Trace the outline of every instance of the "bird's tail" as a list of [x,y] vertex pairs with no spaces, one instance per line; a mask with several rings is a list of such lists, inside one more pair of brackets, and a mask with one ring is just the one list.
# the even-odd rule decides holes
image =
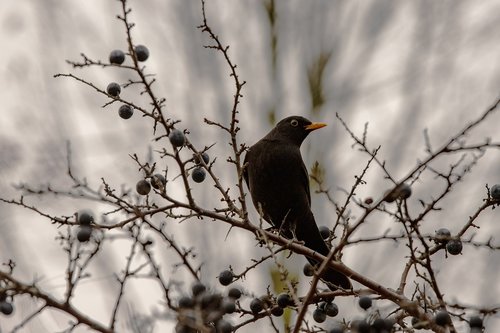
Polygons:
[[[306,221],[303,220],[296,224],[295,235],[298,240],[304,242],[305,246],[325,256],[329,254],[329,249],[322,237],[315,222],[313,214],[307,214]],[[327,268],[322,275],[321,278],[328,286],[331,290],[335,290],[339,287],[346,289],[351,289],[352,285],[351,282],[346,275],[331,268]],[[314,266],[319,266],[318,261],[307,257],[308,261]]]

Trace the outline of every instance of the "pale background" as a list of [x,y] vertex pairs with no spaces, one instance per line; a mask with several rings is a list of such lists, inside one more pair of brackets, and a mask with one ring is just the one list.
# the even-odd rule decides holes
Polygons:
[[[302,147],[307,166],[318,159],[326,169],[326,178],[337,200],[343,201],[345,195],[336,188],[349,188],[368,158],[351,148],[352,141],[334,118],[337,111],[359,135],[368,121],[370,146],[382,145],[381,154],[395,178],[403,177],[424,153],[423,128],[428,129],[435,148],[487,108],[500,95],[500,1],[276,1],[277,66],[272,68],[271,27],[262,1],[207,1],[207,14],[211,27],[230,48],[230,54],[245,84],[241,106],[241,141],[251,144],[270,130],[269,112],[274,112],[277,119],[296,113],[330,125],[313,134]],[[66,141],[71,141],[75,171],[96,187],[103,176],[113,186],[132,185],[141,177],[128,154],[136,153],[143,158],[147,156],[152,137],[150,122],[136,115],[126,122],[116,116],[116,106],[101,110],[106,99],[73,80],[52,78],[53,74],[73,71],[64,60],[78,60],[81,52],[95,59],[106,60],[111,49],[126,47],[122,23],[115,19],[120,5],[118,1],[0,0],[0,37],[3,45],[0,54],[0,195],[6,199],[17,195],[10,185],[25,181],[35,185],[50,182],[62,188],[69,184],[66,175]],[[201,22],[201,2],[193,0],[132,1],[135,42],[147,45],[151,53],[146,70],[157,74],[156,95],[167,98],[167,112],[191,130],[191,141],[200,146],[217,143],[211,155],[219,157],[215,169],[226,187],[234,185],[233,175],[224,162],[230,151],[227,137],[202,123],[204,117],[228,123],[234,85],[220,55],[202,47],[208,40],[197,27]],[[0,204],[0,262],[13,258],[17,264],[17,277],[27,282],[37,279],[42,289],[60,296],[64,289],[65,256],[55,240],[57,229],[41,218],[17,208]],[[479,306],[500,305],[499,254],[466,246],[463,255],[446,259],[439,253],[434,264],[447,299]],[[239,272],[259,253],[252,235],[234,230],[226,240],[227,226],[194,220],[181,225],[170,223],[177,240],[183,245],[197,247],[203,267],[203,280],[217,287],[216,274],[230,265]],[[424,229],[429,233],[443,226],[456,233],[485,197],[485,184],[500,183],[500,152],[491,150],[476,168],[442,205],[445,210],[426,219]],[[119,242],[105,249],[105,255],[92,266],[93,277],[82,285],[74,302],[87,314],[107,324],[109,308],[117,291],[112,272],[119,272],[129,248]],[[389,287],[394,287],[404,262],[404,248],[386,242],[346,249],[344,263]],[[125,320],[130,313],[147,315],[162,308],[153,285],[129,285],[119,331],[133,331]],[[307,69],[324,52],[332,52],[324,77],[325,103],[312,114],[307,85]],[[56,215],[70,215],[83,206],[98,212],[103,208],[93,203],[51,198],[39,201],[32,197],[31,202]],[[104,88],[110,81],[126,82],[128,73],[114,69],[95,68],[73,72]],[[54,313],[32,321],[22,332],[58,332],[66,328],[67,318]],[[19,297],[13,317],[0,316],[0,331],[7,332],[36,308],[31,299]],[[479,220],[478,240],[500,235],[498,210],[487,210]],[[389,185],[374,168],[365,187],[357,191],[359,197],[380,196]],[[262,294],[270,281],[268,264],[248,275],[245,288]],[[313,196],[313,208],[319,224],[331,225],[336,212],[321,196]],[[472,143],[488,136],[500,142],[498,113],[471,135]],[[428,177],[414,187],[414,198],[428,198],[443,185]],[[380,234],[389,227],[397,234],[399,228],[392,220],[372,220],[359,234]],[[339,301],[342,316],[362,316],[351,299]],[[196,195],[211,208],[213,188],[205,183]],[[486,321],[487,333],[500,330],[499,318]],[[300,271],[305,259],[297,258],[288,261],[291,270]],[[165,248],[164,256],[166,269],[178,259]],[[148,103],[131,90],[121,95],[143,104]],[[172,321],[158,320],[154,332],[171,326]],[[445,167],[458,157],[442,163]],[[244,332],[255,331],[255,324]],[[181,272],[175,279],[184,279]]]

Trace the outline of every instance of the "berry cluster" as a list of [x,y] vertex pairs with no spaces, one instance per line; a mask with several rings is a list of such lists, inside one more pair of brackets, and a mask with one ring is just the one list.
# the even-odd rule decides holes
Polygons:
[[[132,55],[137,61],[142,62],[146,61],[149,57],[149,51],[147,47],[143,45],[137,45],[134,49],[134,51]],[[109,60],[110,64],[119,66],[123,64],[126,58],[126,54],[121,50],[112,50],[109,56]],[[106,91],[110,97],[114,98],[118,98],[121,92],[121,87],[117,82],[112,82],[108,84]],[[134,110],[132,106],[128,104],[124,104],[119,107],[118,114],[123,119],[128,119],[132,117]]]
[[[225,296],[217,292],[211,291],[202,283],[198,281],[191,286],[191,295],[182,296],[178,301],[178,323],[176,327],[176,333],[193,333],[201,331],[212,331],[214,330],[218,333],[229,333],[233,331],[233,327],[230,322],[224,319],[224,315],[234,313],[237,309],[237,301],[242,295],[241,289],[234,287],[230,288]],[[230,278],[232,279],[232,274],[230,271],[225,271],[218,277],[226,283],[229,276],[226,272],[230,272],[231,274]]]
[[463,246],[462,241],[458,238],[454,238],[451,236],[451,232],[447,229],[445,228],[441,228],[436,231],[435,236],[435,241],[445,246],[448,253],[452,255],[458,255],[462,252]]
[[0,293],[0,312],[4,314],[5,315],[10,315],[13,313],[14,309],[14,308],[11,302],[7,301],[7,294],[5,293]]
[[80,226],[78,227],[77,232],[77,237],[78,241],[82,242],[86,242],[89,241],[92,234],[92,223],[94,223],[94,219],[93,215],[90,211],[86,210],[82,211],[80,211],[77,216],[78,216],[78,222]]

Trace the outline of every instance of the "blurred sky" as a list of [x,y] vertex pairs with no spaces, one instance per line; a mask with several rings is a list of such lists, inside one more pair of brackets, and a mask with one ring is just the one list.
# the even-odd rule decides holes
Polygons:
[[[252,145],[272,127],[270,119],[299,114],[330,125],[312,135],[303,146],[303,156],[309,168],[317,159],[326,170],[326,180],[336,200],[343,201],[345,195],[339,188],[349,189],[368,158],[351,148],[352,140],[335,118],[337,112],[359,136],[368,121],[368,142],[372,148],[382,145],[380,155],[397,180],[425,156],[423,131],[426,127],[435,148],[486,109],[500,94],[500,1],[322,1],[276,0],[276,22],[271,24],[263,1],[237,1],[207,0],[207,14],[210,26],[230,48],[229,52],[245,85],[240,107],[241,141]],[[122,183],[132,187],[141,176],[128,154],[136,153],[144,160],[154,145],[150,122],[136,114],[128,122],[117,117],[117,105],[101,109],[107,99],[77,82],[64,78],[54,79],[53,74],[72,72],[103,88],[111,81],[126,82],[130,73],[114,68],[72,69],[64,60],[78,60],[81,52],[94,59],[106,60],[111,49],[126,49],[123,24],[115,18],[121,9],[119,1],[0,0],[0,93],[2,116],[0,122],[0,196],[7,198],[18,195],[10,185],[26,181],[35,186],[49,182],[60,188],[71,185],[67,177],[66,142],[71,142],[73,170],[97,188],[101,176],[118,189]],[[156,73],[155,94],[167,98],[167,113],[191,131],[191,140],[199,147],[216,143],[210,154],[218,159],[214,167],[226,187],[234,186],[234,171],[224,162],[230,154],[227,135],[202,123],[204,117],[228,124],[234,84],[220,55],[202,47],[210,41],[197,27],[201,22],[201,2],[193,0],[131,0],[134,41],[148,46],[152,56],[146,63],[148,73]],[[58,230],[40,217],[14,207],[0,204],[0,260],[16,259],[19,277],[28,282],[39,276],[41,287],[56,294],[64,292],[65,255],[54,239]],[[498,278],[499,254],[467,247],[461,257],[447,258],[436,256],[438,278],[448,299],[483,306],[498,305],[500,290]],[[226,240],[227,227],[207,221],[178,224],[172,223],[172,232],[181,244],[201,248],[199,262],[205,262],[202,279],[214,285],[217,274],[231,264],[238,272],[251,262],[240,259],[266,253],[256,248],[253,236],[233,230]],[[443,226],[457,233],[485,196],[485,184],[500,183],[500,152],[490,151],[441,206],[446,210],[428,216],[423,227],[428,234]],[[94,277],[84,284],[75,301],[85,312],[107,323],[105,308],[111,306],[116,286],[111,272],[122,268],[128,244],[112,244],[93,269]],[[343,259],[347,265],[390,287],[395,285],[403,263],[404,248],[385,242],[347,249]],[[31,202],[56,215],[70,215],[80,208],[89,207],[98,213],[105,209],[97,204],[59,198],[30,198]],[[307,75],[322,56],[327,58],[323,79],[324,103],[313,110]],[[150,302],[142,285],[131,286],[124,308],[144,315],[160,307],[160,300]],[[379,197],[390,185],[374,167],[365,186],[356,192],[361,197]],[[479,220],[478,240],[500,235],[498,211],[487,210]],[[499,142],[500,111],[469,135],[470,142],[480,142],[485,136]],[[321,196],[313,196],[313,209],[319,224],[331,226],[336,216],[334,208]],[[25,331],[52,332],[65,328],[66,318],[56,315],[35,320]],[[428,175],[414,185],[414,198],[430,199],[444,185]],[[29,299],[24,299],[11,319],[0,318],[0,330],[7,331],[36,308]],[[246,287],[258,293],[266,292],[269,265],[249,274]],[[372,220],[358,234],[380,234],[387,229],[400,232],[395,222],[381,218]],[[208,207],[219,204],[210,185],[197,187],[196,196]],[[148,99],[139,96],[137,89],[125,89],[121,96],[147,107]],[[290,270],[301,271],[303,258],[288,259]],[[487,321],[488,331],[500,330],[500,319]],[[451,157],[434,165],[445,169],[459,157]],[[178,259],[165,249],[164,259],[167,267]],[[352,299],[341,306],[341,315],[352,312]],[[275,64],[272,49],[273,34],[276,39]],[[119,329],[127,331],[127,323],[122,322]],[[161,322],[157,328],[171,325]]]

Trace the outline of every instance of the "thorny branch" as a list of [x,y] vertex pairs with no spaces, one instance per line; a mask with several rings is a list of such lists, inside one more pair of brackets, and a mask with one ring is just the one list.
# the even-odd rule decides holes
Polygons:
[[[343,232],[326,258],[298,242],[288,239],[249,220],[245,199],[246,193],[243,183],[243,155],[247,146],[239,139],[239,107],[245,82],[240,79],[236,65],[231,59],[228,46],[224,45],[208,23],[205,0],[201,0],[202,23],[198,28],[208,35],[213,44],[206,47],[222,54],[235,86],[228,125],[205,119],[205,123],[216,127],[228,134],[232,155],[227,160],[236,170],[238,179],[236,183],[237,201],[231,198],[230,191],[218,177],[217,163],[205,163],[200,154],[212,146],[199,151],[189,140],[189,131],[184,131],[185,143],[182,147],[172,146],[157,152],[161,158],[171,162],[166,183],[142,198],[124,185],[119,191],[104,179],[96,190],[84,179],[80,179],[71,168],[71,152],[68,145],[68,176],[72,182],[72,188],[60,190],[48,184],[37,188],[26,184],[16,186],[22,193],[19,199],[0,199],[4,203],[21,207],[49,220],[61,229],[58,238],[68,258],[65,297],[60,301],[34,283],[25,283],[16,278],[13,264],[6,270],[0,270],[0,297],[14,298],[18,295],[27,295],[43,303],[15,327],[14,332],[47,310],[56,309],[71,317],[68,332],[82,324],[98,332],[115,332],[128,281],[133,278],[153,279],[161,288],[165,310],[175,312],[179,323],[209,332],[223,314],[217,312],[217,317],[209,317],[201,306],[194,306],[187,311],[196,318],[190,319],[177,301],[172,286],[179,284],[166,278],[158,257],[162,245],[171,250],[180,261],[171,267],[185,269],[193,280],[200,282],[202,278],[202,265],[196,261],[195,247],[185,246],[166,232],[165,226],[186,221],[202,223],[215,221],[245,231],[260,242],[269,253],[251,261],[242,272],[233,276],[233,281],[242,280],[248,272],[272,258],[294,301],[292,309],[296,314],[293,332],[323,332],[316,326],[311,326],[306,319],[308,306],[335,297],[354,297],[368,292],[392,303],[391,310],[401,332],[411,332],[404,320],[409,315],[427,323],[433,332],[456,332],[454,321],[445,328],[433,322],[433,312],[446,309],[456,320],[466,321],[465,312],[472,310],[491,317],[499,312],[498,306],[489,308],[449,301],[437,279],[432,255],[446,248],[442,239],[422,232],[421,227],[427,217],[440,209],[439,205],[472,170],[487,150],[500,148],[500,144],[487,139],[480,143],[467,143],[466,137],[498,109],[500,99],[437,149],[433,149],[428,132],[424,132],[426,156],[401,179],[395,176],[380,155],[380,148],[369,148],[367,123],[360,138],[355,134],[341,117],[336,116],[361,152],[368,155],[368,162],[351,186],[342,204],[337,203],[335,197],[319,178],[312,177],[337,213],[337,219],[332,229],[332,236],[340,228]],[[67,61],[76,69],[98,66],[104,69],[118,68],[135,74],[123,87],[139,85],[143,88],[141,95],[148,100],[148,107],[110,95],[90,81],[71,73],[54,75],[77,81],[109,99],[104,108],[118,102],[131,106],[151,121],[156,141],[165,140],[181,121],[166,116],[166,99],[157,97],[153,87],[155,79],[139,62],[134,48],[132,10],[125,0],[121,0],[121,12],[117,19],[124,24],[128,51],[133,65],[118,65],[91,59],[82,53],[83,62]],[[79,283],[90,276],[89,266],[101,253],[102,246],[120,238],[130,242],[124,270],[115,276],[118,289],[107,326],[79,311],[71,302]],[[356,271],[339,261],[344,250],[362,243],[372,243],[382,241],[406,243],[406,265],[401,269],[398,289],[392,289]],[[28,202],[26,198],[33,195],[40,196],[52,195],[98,202],[107,208],[101,220],[92,221],[93,235],[90,248],[78,242],[72,233],[73,226],[81,226],[77,216],[55,216]],[[287,279],[288,271],[275,255],[283,250],[307,256],[321,262],[305,295],[299,295],[295,286]],[[189,175],[195,158],[186,159],[183,154],[186,150],[198,157],[200,166],[207,172],[217,195],[223,203],[223,207],[207,208],[193,196]],[[409,205],[409,197],[390,198],[402,185],[415,183],[424,174],[431,174],[445,186],[430,200],[419,199],[422,205],[420,211]],[[451,239],[459,239],[463,244],[498,251],[500,247],[491,237],[487,242],[475,241],[475,234],[465,237],[468,231],[478,228],[478,218],[487,208],[499,206],[499,200],[491,197],[488,189],[488,196]],[[391,183],[391,189],[373,202],[362,201],[355,192],[369,181],[367,175],[369,169],[377,166]],[[322,292],[317,290],[322,272],[330,267],[344,273],[363,288]],[[403,230],[399,235],[389,231],[370,237],[354,237],[376,214],[380,214],[394,220]],[[271,317],[271,309],[277,306],[272,299],[267,310],[256,314],[239,304],[235,310],[241,321],[231,326],[236,330],[265,319],[276,333],[280,331]],[[472,159],[468,163],[463,155],[445,171],[436,169],[431,162],[456,154],[466,154]],[[145,179],[152,180],[156,165],[131,155]],[[166,190],[167,183],[176,181],[182,184],[183,196]],[[360,210],[359,218],[349,212],[353,205]],[[409,281],[412,271],[416,277],[414,281]],[[161,241],[158,246],[149,236]],[[344,318],[348,327],[352,318]]]

